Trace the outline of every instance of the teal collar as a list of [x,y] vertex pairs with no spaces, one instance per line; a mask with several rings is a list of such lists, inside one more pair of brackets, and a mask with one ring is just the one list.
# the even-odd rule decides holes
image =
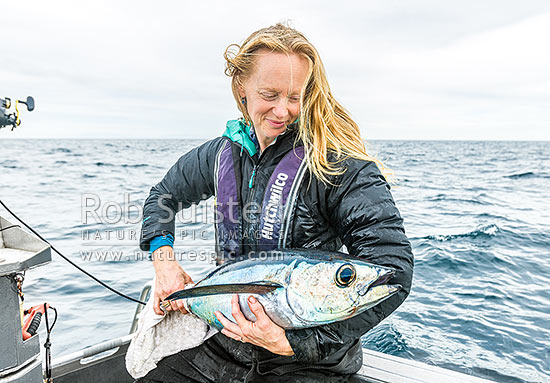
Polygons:
[[231,120],[227,122],[225,131],[222,136],[228,137],[230,140],[239,144],[245,149],[247,150],[250,156],[254,156],[258,151],[255,144],[252,139],[250,134],[251,126],[247,125],[244,121],[240,120]]

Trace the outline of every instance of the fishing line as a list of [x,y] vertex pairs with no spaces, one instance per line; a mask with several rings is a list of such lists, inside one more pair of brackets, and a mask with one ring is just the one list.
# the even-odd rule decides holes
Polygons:
[[[72,261],[67,257],[57,250],[50,242],[45,239],[15,214],[0,200],[0,204],[14,217],[28,229],[33,233],[39,238],[48,244],[56,253],[73,266],[86,275],[107,289],[120,296],[131,301],[144,305],[147,304],[139,299],[136,299],[118,291],[96,277],[82,268]],[[16,224],[11,227],[17,226]],[[7,227],[3,229],[7,229]]]

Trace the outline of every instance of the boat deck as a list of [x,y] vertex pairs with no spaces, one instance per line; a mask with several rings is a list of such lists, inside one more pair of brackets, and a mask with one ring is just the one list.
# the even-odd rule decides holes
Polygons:
[[[132,335],[127,336],[119,338],[90,347],[76,353],[65,356],[55,360],[53,364],[53,375],[55,383],[83,383],[90,382],[117,383],[134,382],[125,369],[125,355]],[[374,351],[363,349],[364,359],[363,368],[349,381],[355,383],[490,383],[491,381],[430,365],[389,355]]]
[[491,381],[431,365],[378,352],[364,349],[363,352],[363,366],[358,375],[362,380],[358,380],[358,382],[389,383],[474,383],[490,383]]

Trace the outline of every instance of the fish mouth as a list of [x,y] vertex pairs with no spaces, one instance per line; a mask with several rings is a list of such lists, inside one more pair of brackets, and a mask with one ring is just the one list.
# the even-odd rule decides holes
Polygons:
[[387,284],[395,274],[395,271],[391,269],[387,269],[377,277],[378,278],[371,283],[366,282],[356,287],[356,299],[349,315],[352,316],[369,309],[379,304],[402,290],[402,286],[398,284]]
[[[386,284],[395,274],[395,270],[388,270],[384,274],[380,275],[375,281],[370,284],[366,285],[358,286],[358,292],[357,290],[359,296],[364,296],[374,287]],[[400,290],[401,286],[399,285],[393,285]]]

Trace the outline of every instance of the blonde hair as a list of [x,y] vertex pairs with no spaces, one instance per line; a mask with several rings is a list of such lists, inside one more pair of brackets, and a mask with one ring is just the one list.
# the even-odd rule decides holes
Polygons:
[[[229,45],[224,54],[226,62],[225,74],[232,78],[232,91],[239,109],[247,123],[252,123],[246,107],[240,100],[239,90],[249,75],[253,72],[257,50],[266,49],[276,53],[297,54],[307,59],[309,66],[308,75],[300,96],[301,105],[298,126],[298,140],[303,141],[306,162],[310,170],[316,177],[324,182],[330,183],[329,176],[342,174],[345,170],[338,165],[346,156],[375,162],[383,173],[388,173],[388,169],[378,160],[367,153],[360,134],[360,129],[340,103],[335,99],[330,90],[323,64],[317,51],[304,35],[291,27],[280,23],[254,32],[241,45],[233,44]],[[328,157],[329,152],[335,153],[335,160],[331,161]]]

